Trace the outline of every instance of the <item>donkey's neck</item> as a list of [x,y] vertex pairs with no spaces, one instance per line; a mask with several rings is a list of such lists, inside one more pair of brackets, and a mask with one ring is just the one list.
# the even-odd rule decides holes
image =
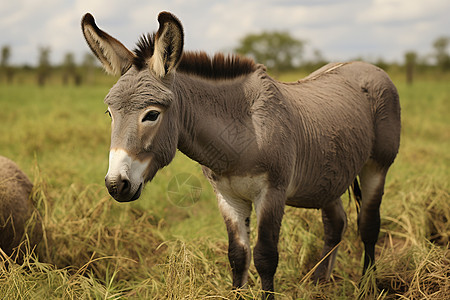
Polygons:
[[242,154],[250,149],[255,139],[251,121],[251,107],[253,102],[258,96],[256,85],[257,77],[254,73],[229,80],[210,80],[182,73],[177,75],[174,84],[175,97],[179,100],[180,116],[180,133],[178,145],[178,149],[189,157],[219,174],[229,172],[236,168]]

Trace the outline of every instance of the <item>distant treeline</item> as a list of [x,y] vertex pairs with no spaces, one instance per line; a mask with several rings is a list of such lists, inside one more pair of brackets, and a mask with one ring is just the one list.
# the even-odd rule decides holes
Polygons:
[[97,63],[97,59],[92,54],[86,53],[81,63],[77,65],[73,53],[67,53],[61,63],[57,65],[51,65],[50,58],[51,49],[48,47],[39,47],[38,66],[31,66],[27,65],[19,66],[14,66],[9,63],[12,51],[9,46],[3,46],[1,50],[0,67],[0,82],[10,84],[17,83],[19,84],[36,82],[38,85],[43,86],[48,83],[59,83],[65,85],[97,84],[100,78],[105,77],[103,72]]
[[[65,85],[97,84],[103,82],[109,82],[113,79],[107,77],[100,67],[95,56],[89,53],[85,54],[81,63],[76,64],[73,52],[66,53],[62,62],[56,65],[50,63],[51,48],[47,47],[40,47],[37,66],[15,66],[10,63],[12,52],[11,46],[5,45],[1,48],[0,67],[0,83],[5,84],[37,83],[42,86],[48,83],[57,83]],[[271,73],[276,75],[285,72],[299,70],[303,73],[308,73],[322,66],[328,62],[317,49],[312,51],[313,56],[305,60],[304,55],[305,41],[293,38],[288,32],[273,31],[247,35],[239,41],[239,46],[234,49],[235,52],[252,57],[256,62],[265,64]],[[389,63],[380,58],[375,61],[369,61],[388,71],[404,72],[408,83],[412,83],[416,74],[440,74],[450,72],[450,37],[440,37],[433,42],[433,52],[425,55],[419,55],[415,50],[404,52],[404,63]],[[367,60],[360,57],[353,60]]]

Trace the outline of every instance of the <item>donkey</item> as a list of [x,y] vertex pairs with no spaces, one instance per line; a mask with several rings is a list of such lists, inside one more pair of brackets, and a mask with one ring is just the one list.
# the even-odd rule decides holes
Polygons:
[[[108,73],[121,76],[105,98],[112,121],[111,145],[109,157],[109,167],[105,180],[109,193],[119,202],[133,201],[139,198],[145,183],[152,180],[157,171],[171,162],[177,149],[202,165],[203,172],[212,185],[217,196],[218,206],[226,224],[229,241],[228,256],[232,272],[234,289],[246,285],[251,257],[249,237],[251,212],[254,205],[257,219],[257,241],[253,251],[254,262],[266,297],[273,298],[274,278],[278,262],[278,241],[285,205],[297,207],[321,209],[324,228],[323,260],[314,273],[315,280],[328,280],[335,261],[338,246],[346,226],[346,216],[340,196],[353,184],[362,201],[358,221],[361,237],[365,247],[363,273],[375,262],[374,251],[380,228],[380,207],[387,172],[398,152],[400,135],[400,108],[397,90],[385,72],[375,66],[360,62],[328,64],[304,79],[291,83],[278,82],[268,75],[264,66],[240,56],[217,54],[212,57],[202,52],[183,52],[184,35],[181,23],[175,16],[167,12],[161,12],[158,17],[159,28],[156,33],[142,36],[133,53],[117,40],[98,28],[92,15],[88,13],[82,18],[82,30],[87,43]],[[362,185],[359,189],[357,175]]]
[[[42,219],[34,205],[32,193],[33,185],[27,176],[14,161],[0,155],[0,247],[5,254],[10,256],[14,253],[14,249],[18,247],[23,240],[26,233],[29,236],[31,249],[38,244],[42,238]],[[18,252],[19,263],[23,258],[22,253]]]

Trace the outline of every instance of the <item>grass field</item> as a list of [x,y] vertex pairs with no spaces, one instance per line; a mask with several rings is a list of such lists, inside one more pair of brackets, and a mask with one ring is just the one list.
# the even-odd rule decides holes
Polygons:
[[[31,85],[0,86],[0,154],[17,162],[34,183],[34,199],[43,219],[44,237],[39,246],[20,263],[3,256],[0,262],[0,299],[234,299],[231,290],[231,273],[227,258],[227,235],[211,188],[202,175],[199,165],[178,153],[172,164],[159,172],[137,202],[120,204],[109,197],[103,183],[108,161],[110,121],[104,114],[106,108],[102,101],[111,85],[64,87],[57,84],[41,88]],[[450,299],[450,254],[449,247],[450,225],[450,198],[449,194],[450,170],[450,81],[448,75],[438,80],[417,79],[413,86],[406,86],[401,77],[393,78],[399,90],[402,107],[402,136],[400,153],[390,172],[381,209],[382,229],[377,247],[377,273],[360,281],[362,246],[357,234],[355,204],[343,195],[349,224],[339,251],[331,282],[315,286],[308,277],[319,257],[322,245],[322,225],[319,211],[287,208],[279,244],[280,258],[275,284],[279,299],[350,299],[361,295],[369,299]],[[181,198],[170,193],[170,183],[178,174],[190,174],[200,182],[201,192],[194,203],[185,202],[176,204]],[[259,279],[253,264],[250,270],[249,288],[241,292],[248,300],[258,295]],[[281,79],[298,80],[299,74],[285,74]],[[376,295],[369,292],[375,281],[379,284]],[[27,252],[26,242],[22,248]],[[181,194],[190,191],[181,189]]]

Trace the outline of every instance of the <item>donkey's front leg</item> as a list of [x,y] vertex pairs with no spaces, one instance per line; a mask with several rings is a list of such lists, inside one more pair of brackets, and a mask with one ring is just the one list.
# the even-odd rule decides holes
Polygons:
[[251,202],[240,199],[236,199],[231,197],[227,197],[219,193],[217,193],[219,207],[225,222],[227,228],[229,241],[228,256],[233,275],[233,288],[241,288],[246,284],[248,276],[248,270],[251,259],[251,252],[249,238],[250,229],[249,225],[252,206]]
[[279,235],[283,214],[284,216],[285,197],[285,193],[275,189],[270,189],[265,193],[263,193],[255,203],[255,208],[258,220],[258,239],[254,251],[254,260],[255,266],[261,279],[262,288],[265,292],[262,299],[274,299],[274,277],[278,263],[278,245]]

